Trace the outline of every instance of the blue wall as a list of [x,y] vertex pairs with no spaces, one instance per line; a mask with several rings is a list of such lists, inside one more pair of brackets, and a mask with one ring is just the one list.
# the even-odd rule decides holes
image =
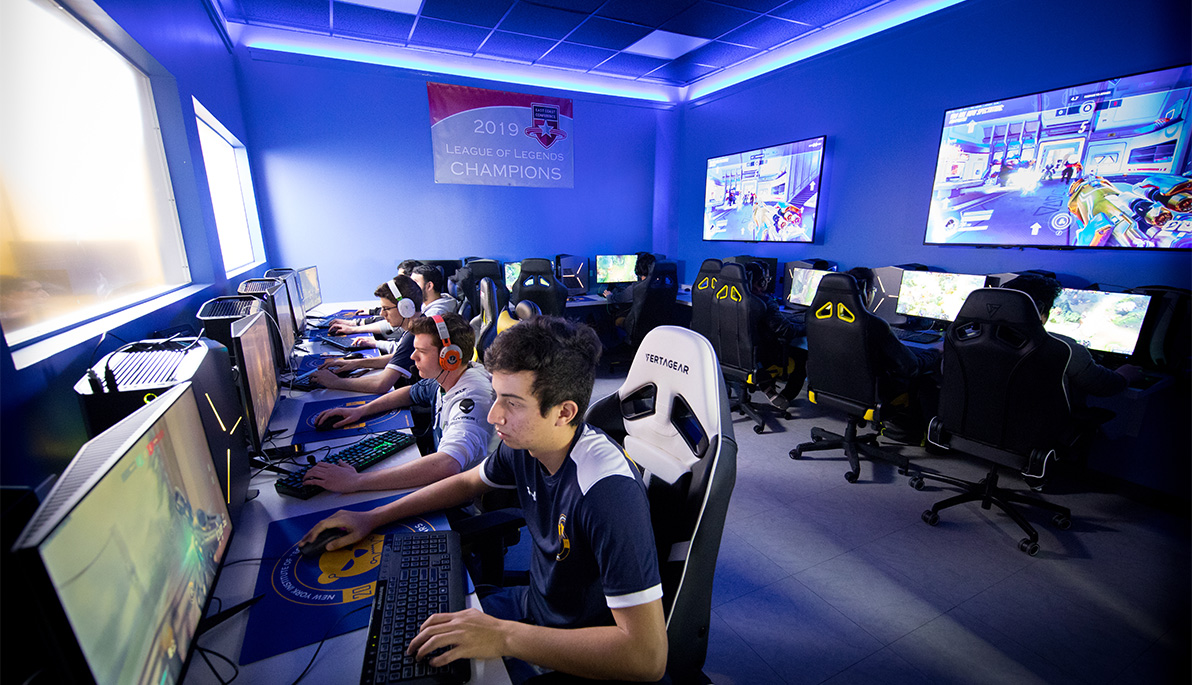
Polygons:
[[[265,199],[260,215],[274,263],[293,267],[317,264],[325,300],[368,299],[377,285],[394,274],[397,263],[406,258],[444,259],[477,256],[511,260],[567,252],[581,255],[649,250],[652,244],[657,108],[647,104],[511,85],[405,72],[397,69],[253,51],[253,56],[241,55],[242,90],[256,184]],[[436,184],[433,174],[427,80],[509,91],[551,94],[574,99],[574,189],[546,189]]]
[[[844,268],[918,262],[956,272],[985,273],[1044,268],[1057,272],[1066,285],[1079,286],[1094,282],[1131,286],[1157,283],[1189,287],[1189,253],[1052,250],[922,246],[944,110],[960,106],[1185,63],[1192,57],[1190,4],[1183,0],[1142,0],[1130,4],[1103,0],[969,0],[961,4],[685,106],[679,150],[677,206],[678,254],[687,261],[689,279],[702,258],[745,253],[778,257],[780,262],[812,256],[835,260]],[[815,245],[800,246],[702,242],[701,226],[706,158],[826,134],[828,142]]]

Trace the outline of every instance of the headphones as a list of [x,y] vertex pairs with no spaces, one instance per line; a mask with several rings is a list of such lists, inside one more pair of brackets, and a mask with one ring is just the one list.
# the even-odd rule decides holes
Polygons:
[[441,315],[432,315],[432,318],[436,325],[439,336],[443,346],[440,352],[439,359],[440,368],[446,371],[453,371],[460,368],[463,363],[463,353],[459,346],[452,344],[449,335],[448,329]]
[[387,284],[389,289],[393,296],[398,308],[398,313],[404,318],[411,318],[417,311],[415,303],[411,299],[403,297],[399,291],[395,279],[391,279]]
[[751,261],[744,265],[744,266],[750,278],[751,285],[755,282],[762,291],[768,290],[771,280],[767,263],[760,261]]

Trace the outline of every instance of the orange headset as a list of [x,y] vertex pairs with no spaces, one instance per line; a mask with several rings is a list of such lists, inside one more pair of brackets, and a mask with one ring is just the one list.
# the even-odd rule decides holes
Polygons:
[[432,315],[431,317],[436,325],[439,336],[443,346],[440,352],[439,359],[440,368],[445,371],[453,371],[460,368],[463,364],[463,354],[461,348],[451,342],[447,326],[441,315]]

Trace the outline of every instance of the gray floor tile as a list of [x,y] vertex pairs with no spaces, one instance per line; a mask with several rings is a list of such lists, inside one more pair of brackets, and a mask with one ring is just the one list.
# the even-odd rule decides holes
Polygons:
[[716,685],[767,685],[784,683],[781,677],[731,628],[713,611],[710,626],[708,654],[703,671]]

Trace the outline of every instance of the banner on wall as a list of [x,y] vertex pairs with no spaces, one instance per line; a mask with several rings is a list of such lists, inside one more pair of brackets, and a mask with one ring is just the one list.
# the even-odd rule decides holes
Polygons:
[[572,100],[563,98],[507,92],[428,82],[428,93],[435,175],[435,183],[558,188],[574,187]]

